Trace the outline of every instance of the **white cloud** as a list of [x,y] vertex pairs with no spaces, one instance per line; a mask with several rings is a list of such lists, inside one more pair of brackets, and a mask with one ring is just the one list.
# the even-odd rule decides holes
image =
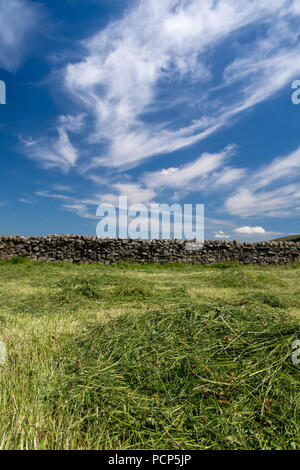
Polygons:
[[246,169],[230,168],[225,168],[216,178],[215,183],[214,181],[214,186],[225,186],[230,185],[234,183],[243,179],[246,175],[247,171]]
[[264,187],[279,180],[291,179],[295,179],[300,173],[300,146],[297,150],[288,155],[283,157],[277,158],[269,164],[259,169],[252,177],[251,186],[256,189]]
[[142,179],[143,183],[146,187],[152,188],[159,192],[169,188],[179,190],[175,192],[174,198],[179,200],[183,193],[188,193],[193,191],[198,192],[201,190],[210,191],[231,185],[237,181],[241,180],[245,177],[246,173],[245,169],[232,168],[225,165],[230,158],[235,155],[235,146],[232,145],[227,147],[222,151],[215,154],[205,153],[195,160],[179,167],[171,167],[155,172],[145,174]]
[[69,201],[73,199],[68,196],[55,193],[52,193],[48,191],[36,191],[34,194],[40,197],[45,197],[49,198],[58,199]]
[[[105,194],[105,202],[116,204],[119,196],[127,196],[129,204],[134,203],[148,203],[152,202],[156,199],[161,202],[162,194],[166,189],[175,189],[172,200],[179,200],[181,196],[193,191],[197,192],[205,187],[215,190],[217,187],[229,185],[244,176],[246,170],[240,169],[235,169],[225,166],[225,162],[235,154],[235,146],[228,146],[221,152],[214,154],[205,153],[195,160],[179,167],[171,167],[155,172],[146,173],[140,178],[138,183],[129,182],[119,183],[115,183],[102,180],[103,186],[107,186],[115,192]],[[95,182],[98,183],[97,177]]]
[[204,179],[210,175],[224,164],[224,162],[233,151],[235,149],[231,146],[217,154],[213,154],[205,153],[196,160],[178,168],[173,167],[156,172],[146,174],[144,178],[148,187],[160,188],[184,188],[192,182],[198,181]]
[[82,201],[78,198],[69,195],[50,192],[51,191],[45,190],[47,191],[37,191],[34,193],[36,196],[54,199],[58,200],[62,202],[61,209],[66,210],[73,212],[80,217],[87,219],[97,219],[95,210],[93,214],[90,212],[88,206],[93,205],[99,205],[101,199],[97,200],[89,201]]
[[90,213],[86,205],[81,203],[71,203],[69,204],[64,204],[63,203],[62,208],[72,212],[74,212],[80,217],[87,219],[91,219],[95,220],[99,218],[95,215]]
[[82,114],[75,116],[61,116],[58,120],[56,131],[57,136],[55,138],[49,139],[32,140],[31,138],[26,140],[20,139],[24,147],[27,156],[38,161],[40,165],[46,168],[50,168],[57,167],[66,172],[72,167],[74,167],[79,157],[78,151],[70,140],[69,133],[76,134],[84,127],[84,115]]
[[256,226],[257,227],[243,226],[245,227],[240,227],[235,229],[234,232],[238,234],[257,235],[265,235],[266,233],[266,232],[262,227]]
[[53,190],[60,192],[71,192],[72,190],[71,186],[67,185],[56,184],[52,186]]
[[249,175],[247,181],[238,189],[236,193],[227,199],[225,205],[227,210],[234,215],[245,216],[243,217],[262,215],[270,217],[283,217],[291,215],[300,202],[300,192],[299,185],[297,180],[300,172],[300,147],[297,150],[286,156],[274,159],[271,163],[260,168]]
[[[300,48],[296,39],[296,28],[290,20],[299,14],[296,1],[278,0],[264,4],[259,0],[207,0],[203,3],[196,0],[166,0],[162,3],[155,0],[141,0],[120,20],[112,23],[84,43],[86,55],[80,62],[68,64],[65,70],[65,82],[68,92],[83,105],[94,119],[94,131],[87,140],[94,144],[106,142],[106,153],[93,158],[90,168],[100,165],[111,167],[135,166],[142,160],[151,156],[171,152],[205,138],[231,121],[233,117],[275,94],[300,71]],[[178,85],[184,79],[188,85],[195,82],[203,85],[203,94],[210,96],[216,88],[209,60],[205,55],[210,49],[215,51],[233,34],[241,34],[242,28],[250,28],[262,23],[267,30],[266,38],[259,37],[244,48],[240,46],[236,60],[227,66],[224,72],[224,104],[220,105],[211,96],[202,102],[202,108],[186,126],[161,120],[161,113],[167,108],[180,104],[188,106],[198,98],[186,103],[184,90],[179,98],[177,93]],[[167,105],[157,94],[161,82],[168,83],[170,96]],[[154,120],[145,122],[144,113],[152,115]],[[284,50],[282,46],[288,42],[289,46]]]
[[242,239],[248,238],[253,239],[254,236],[256,240],[263,240],[270,239],[270,237],[274,236],[285,235],[281,232],[270,231],[266,231],[263,227],[259,226],[242,226],[244,227],[239,227],[235,229],[234,228],[234,233],[240,236],[241,240]]
[[36,202],[34,198],[33,197],[29,195],[30,196],[25,195],[27,196],[21,197],[19,198],[19,202],[25,204],[34,204]]
[[118,191],[120,196],[127,196],[129,204],[140,203],[147,203],[152,201],[156,194],[152,189],[144,188],[137,184],[125,184],[119,183],[112,186]]
[[270,217],[283,217],[292,215],[293,210],[300,201],[300,194],[299,185],[287,185],[279,187],[279,188],[256,192],[242,187],[236,194],[228,198],[226,202],[226,208],[231,214],[245,217],[263,215]]
[[230,235],[226,235],[223,231],[218,231],[214,233],[214,237],[217,239],[229,239],[230,237]]
[[25,53],[26,55],[27,44],[41,19],[41,10],[39,5],[28,0],[0,0],[0,67],[10,71],[15,71],[23,60]]
[[[86,176],[98,182],[103,193],[85,201],[71,200],[62,195],[51,195],[67,201],[69,208],[84,216],[86,208],[105,199],[114,203],[119,195],[127,195],[130,202],[151,202],[166,189],[173,189],[178,200],[185,192],[223,190],[234,184],[238,186],[236,192],[226,199],[226,207],[230,214],[245,217],[259,215],[268,216],[289,215],[300,203],[299,190],[294,178],[299,175],[300,149],[287,157],[281,157],[253,172],[242,168],[232,168],[227,162],[234,152],[232,146],[214,154],[203,153],[199,158],[140,176],[133,181],[120,173],[116,174],[108,189],[105,172],[112,168],[127,169],[139,165],[143,160],[155,155],[166,154],[195,143],[228,125],[243,112],[273,96],[300,74],[300,45],[298,40],[299,0],[275,0],[269,3],[258,0],[163,0],[137,0],[122,17],[82,43],[86,55],[78,62],[69,62],[62,71],[65,89],[77,105],[78,113],[73,116],[61,116],[56,125],[56,136],[23,140],[26,154],[47,168],[57,167],[64,171],[77,167]],[[222,54],[226,43],[229,60],[216,75],[214,68],[214,57]],[[231,60],[228,44],[232,45]],[[100,176],[94,175],[98,166]],[[195,92],[189,89],[196,84]],[[216,77],[223,75],[223,82]],[[248,40],[244,42],[246,32]]]

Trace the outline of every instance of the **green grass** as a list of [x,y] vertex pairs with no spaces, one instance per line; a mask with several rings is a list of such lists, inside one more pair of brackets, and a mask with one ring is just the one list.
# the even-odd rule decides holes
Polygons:
[[300,241],[300,234],[298,235],[294,234],[296,235],[292,235],[288,236],[275,239],[272,241],[296,241],[294,242]]
[[299,367],[291,364],[292,343],[300,337],[300,302],[299,283],[300,265],[285,267],[240,266],[235,264],[220,264],[210,267],[175,265],[138,265],[123,263],[108,267],[102,265],[78,266],[65,263],[42,264],[16,258],[0,264],[0,339],[7,344],[7,365],[0,367],[0,449],[162,449],[169,450],[214,449],[299,449]]

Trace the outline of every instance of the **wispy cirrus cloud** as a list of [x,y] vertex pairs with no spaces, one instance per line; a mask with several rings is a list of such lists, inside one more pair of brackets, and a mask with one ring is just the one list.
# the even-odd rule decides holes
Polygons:
[[56,137],[50,138],[43,138],[36,140],[20,138],[20,141],[23,145],[27,156],[38,161],[45,168],[50,168],[57,167],[66,172],[71,168],[74,167],[79,157],[79,153],[76,147],[71,143],[69,134],[78,134],[84,126],[84,114],[79,114],[76,116],[60,116],[56,130]]
[[23,204],[27,204],[30,205],[36,203],[36,199],[30,195],[24,195],[18,199],[19,202]]
[[232,168],[228,166],[229,159],[233,157],[235,153],[235,146],[231,145],[218,153],[213,154],[207,153],[202,154],[199,158],[191,162],[184,164],[179,167],[172,167],[155,172],[145,174],[143,178],[144,184],[148,187],[160,191],[167,189],[184,190],[188,192],[204,190],[214,190],[221,187],[229,186],[236,181],[241,179],[245,176],[246,170],[244,169]]
[[62,204],[61,208],[75,213],[80,217],[86,219],[98,220],[100,218],[96,217],[96,215],[91,213],[88,209],[87,205],[84,204],[79,202],[72,202],[74,203]]
[[102,179],[102,187],[108,187],[111,192],[104,193],[101,197],[105,197],[105,202],[116,204],[119,196],[127,196],[129,203],[149,203],[158,200],[164,199],[163,193],[166,191],[174,191],[170,199],[177,200],[180,195],[203,190],[210,192],[220,189],[230,188],[236,182],[244,178],[246,174],[246,170],[241,168],[230,168],[229,161],[235,156],[236,150],[236,146],[230,145],[218,153],[213,154],[209,153],[204,153],[197,159],[188,163],[175,167],[166,168],[155,172],[147,172],[142,175],[134,182],[130,179],[126,182],[121,182],[117,183]]
[[[92,158],[91,168],[98,166],[118,167],[135,166],[141,161],[155,155],[169,153],[204,139],[231,121],[234,117],[277,92],[300,71],[300,49],[295,27],[288,22],[298,15],[297,1],[275,1],[265,5],[256,0],[184,1],[167,0],[163,2],[149,0],[141,2],[119,21],[115,22],[84,43],[87,53],[82,61],[68,65],[65,70],[65,85],[70,94],[88,110],[94,121],[94,129],[88,139],[90,143],[107,142],[105,154]],[[264,35],[247,44],[247,48],[240,46],[236,48],[234,58],[224,69],[224,80],[219,85],[219,93],[216,98],[216,80],[209,51],[221,51],[225,41],[233,35],[236,42],[246,29],[256,28],[259,23],[267,30]],[[190,121],[186,126],[186,111],[198,96],[188,97],[184,90],[197,81],[196,93],[208,97],[193,113],[189,112]],[[183,117],[179,119],[161,119],[168,109],[173,109],[173,113]],[[160,89],[169,87],[167,100],[161,100]],[[178,99],[178,86],[181,86],[181,95]],[[220,95],[224,99],[220,105]]]
[[286,156],[276,158],[270,163],[257,170],[253,175],[250,181],[250,185],[255,189],[259,189],[280,181],[281,183],[296,179],[300,174],[300,147],[290,154]]
[[28,43],[31,39],[37,28],[42,17],[42,11],[41,6],[36,3],[29,0],[0,0],[0,67],[9,71],[15,71],[22,62],[27,52]]
[[[162,3],[155,0],[138,0],[120,20],[114,22],[81,44],[85,49],[85,55],[81,61],[68,63],[61,73],[65,91],[75,102],[79,113],[87,113],[90,131],[84,133],[81,146],[85,148],[85,169],[93,171],[97,167],[128,168],[139,165],[142,161],[152,156],[170,153],[204,139],[231,123],[238,115],[274,95],[300,72],[300,46],[295,21],[300,14],[297,0],[278,0],[264,4],[259,0],[208,0],[201,2],[197,0],[166,0]],[[57,141],[48,142],[48,151],[41,152],[51,164],[65,169],[65,161],[75,161],[74,152],[81,149],[72,149],[64,134],[62,141],[67,150],[57,151]],[[225,47],[229,56],[221,71],[214,70],[214,56],[223,54]],[[251,38],[244,46],[243,39],[245,34]],[[231,50],[228,45],[231,38]]]
[[258,216],[277,217],[288,217],[293,215],[297,217],[300,213],[300,195],[299,184],[294,184],[292,185],[284,185],[276,188],[257,191],[249,189],[245,187],[240,188],[235,194],[227,199],[225,206],[228,212],[232,215],[244,217]]
[[300,210],[299,187],[296,180],[299,176],[299,150],[288,156],[278,158],[256,170],[230,163],[235,148],[230,146],[215,153],[202,152],[178,164],[160,164],[160,169],[130,175],[130,170],[144,163],[146,159],[166,155],[194,144],[231,125],[247,111],[273,97],[300,75],[300,45],[298,28],[300,13],[299,0],[275,0],[271,2],[256,0],[164,0],[136,0],[124,15],[78,45],[85,55],[76,62],[73,56],[55,76],[67,97],[74,103],[74,115],[58,117],[55,126],[55,136],[52,131],[47,136],[22,140],[26,155],[47,169],[56,167],[64,172],[74,169],[99,187],[94,198],[73,199],[63,194],[57,196],[66,207],[84,218],[90,215],[89,207],[100,201],[115,202],[119,195],[127,195],[130,201],[148,203],[162,197],[165,191],[176,200],[191,192],[213,193],[225,191],[227,196],[225,207],[228,213],[237,217],[287,215]]
[[[230,146],[217,154],[211,154],[205,153],[194,161],[179,167],[173,167],[142,175],[138,182],[108,183],[104,184],[102,191],[92,198],[75,199],[71,196],[66,194],[59,194],[48,191],[40,191],[35,195],[67,201],[69,210],[74,209],[78,215],[87,213],[87,206],[97,206],[101,203],[117,204],[119,196],[127,196],[129,204],[138,202],[148,204],[164,199],[163,195],[165,190],[174,190],[171,199],[178,200],[177,194],[181,196],[201,190],[211,195],[217,190],[226,190],[231,192],[233,187],[237,187],[234,193],[226,197],[225,208],[230,215],[242,217],[287,217],[293,214],[300,214],[300,191],[297,179],[300,169],[299,149],[284,157],[275,158],[269,165],[265,165],[255,171],[238,168],[232,168],[228,167],[228,161],[235,153],[235,146]],[[264,235],[263,232],[255,232],[250,228],[246,235]],[[217,226],[217,222],[213,220],[213,226]],[[276,234],[266,231],[266,235]],[[225,221],[219,221],[220,226]],[[86,212],[82,211],[85,205]],[[65,191],[62,186],[61,191]],[[110,191],[105,191],[108,187]],[[90,218],[94,218],[93,214]]]
[[227,198],[225,206],[230,214],[244,217],[255,216],[282,217],[286,217],[295,213],[300,214],[300,191],[298,179],[300,171],[300,148],[288,155],[274,159],[271,163],[262,167],[248,175],[247,181],[240,185],[236,193]]
[[[99,216],[96,215],[98,206],[101,204],[108,204],[118,208],[119,196],[127,196],[128,207],[137,203],[141,204],[142,200],[146,208],[150,209],[152,202],[156,204],[153,200],[155,193],[143,188],[137,184],[125,185],[115,187],[115,193],[105,193],[96,195],[92,198],[81,198],[70,195],[57,193],[46,190],[35,192],[35,196],[43,198],[48,198],[56,200],[60,202],[60,209],[75,213],[79,217],[84,219],[99,220]],[[221,226],[233,230],[234,224],[227,220],[221,220],[208,217],[205,217],[205,227],[208,229],[214,229]],[[191,217],[189,223],[192,223],[195,217]],[[219,235],[225,232],[218,231]],[[221,238],[227,238],[227,236]]]

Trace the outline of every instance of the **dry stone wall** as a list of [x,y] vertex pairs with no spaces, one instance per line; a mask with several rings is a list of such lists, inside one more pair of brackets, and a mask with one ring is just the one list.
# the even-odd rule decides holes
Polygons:
[[203,247],[199,249],[191,249],[191,242],[176,240],[154,240],[150,241],[144,240],[120,239],[98,239],[94,237],[62,235],[63,236],[50,235],[46,237],[34,237],[28,238],[16,236],[0,236],[0,259],[5,260],[16,256],[44,262],[59,261],[67,261],[80,264],[86,264],[99,263],[110,264],[120,261],[131,261],[142,264],[147,263],[199,263],[206,265],[218,262],[225,262],[236,261],[242,264],[253,264],[266,265],[270,264],[281,265],[291,264],[300,261],[300,242],[273,242],[241,243],[237,241],[205,241]]

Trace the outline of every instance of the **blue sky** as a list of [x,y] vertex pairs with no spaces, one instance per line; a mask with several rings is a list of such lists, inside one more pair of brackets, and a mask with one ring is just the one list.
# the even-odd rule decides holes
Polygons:
[[257,0],[50,0],[0,0],[0,79],[7,84],[7,105],[0,105],[1,194],[0,199],[1,234],[42,235],[50,233],[75,233],[95,235],[97,222],[96,209],[100,203],[116,203],[118,196],[127,195],[130,203],[182,203],[205,204],[206,218],[205,238],[215,239],[263,240],[299,232],[300,198],[300,106],[292,103],[292,82],[300,79],[300,0],[274,0],[268,3]]

